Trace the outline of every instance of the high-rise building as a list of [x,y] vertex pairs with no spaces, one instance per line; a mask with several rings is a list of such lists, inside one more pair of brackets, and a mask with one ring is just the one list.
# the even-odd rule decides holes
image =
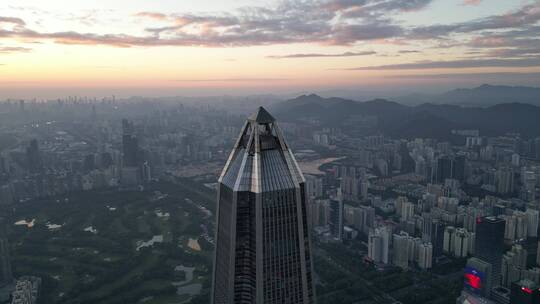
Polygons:
[[126,119],[122,119],[122,161],[123,167],[137,167],[139,163],[138,158],[139,151],[137,138],[134,133],[134,128],[132,123]]
[[489,297],[491,292],[492,284],[491,286],[492,278],[491,280],[492,272],[492,265],[487,262],[477,258],[469,258],[467,262],[465,269],[464,280],[464,289],[469,293],[485,297]]
[[339,199],[335,199],[330,200],[330,222],[329,220],[330,231],[333,237],[337,240],[343,240],[344,216],[344,206],[343,202],[340,197]]
[[504,248],[504,243],[505,221],[500,218],[490,216],[486,217],[478,218],[477,223],[476,230],[475,257],[483,260],[486,262],[491,264],[492,268],[491,285],[494,287],[500,284],[501,261]]
[[437,159],[437,166],[436,175],[438,183],[443,183],[447,179],[455,179],[463,182],[465,175],[465,156],[461,155],[454,157],[444,155]]
[[419,245],[418,252],[418,267],[421,269],[426,270],[432,268],[433,252],[433,247],[431,243],[422,243]]
[[409,261],[411,260],[411,254],[414,255],[414,249],[411,250],[411,247],[414,248],[413,238],[409,236],[406,232],[402,231],[398,234],[394,234],[392,244],[393,242],[393,253],[392,264],[405,270],[409,269]]
[[401,204],[401,216],[400,221],[402,222],[406,222],[411,219],[414,215],[414,204],[410,202],[406,201]]
[[0,218],[0,288],[12,283],[13,282],[13,278],[10,258],[9,247],[6,230],[6,224],[4,218]]
[[321,197],[323,194],[323,181],[322,177],[317,176],[313,175],[305,175],[306,181],[306,191],[309,199],[310,198],[314,198]]
[[273,117],[262,106],[245,123],[219,179],[217,216],[216,247],[212,293],[212,302],[216,304],[229,303],[315,303],[313,283],[312,259],[308,225],[305,184],[305,180],[290,149]]
[[433,249],[433,255],[436,257],[440,256],[443,252],[444,242],[444,234],[445,228],[444,223],[437,219],[435,219],[430,216],[426,215],[424,218],[423,228],[422,233],[422,237],[425,242],[431,242]]
[[501,168],[495,172],[495,177],[496,189],[498,193],[505,194],[511,193],[514,192],[514,173],[512,168]]
[[538,245],[537,250],[536,263],[539,267],[540,265],[540,242],[538,242],[537,247]]
[[452,253],[454,250],[455,240],[454,242],[455,227],[451,226],[447,226],[444,230],[444,232],[443,251],[446,253]]
[[512,215],[506,216],[505,235],[505,239],[513,241],[526,239],[528,234],[528,215],[521,211],[514,211]]
[[467,257],[470,251],[471,251],[469,247],[470,243],[469,239],[470,239],[471,236],[467,230],[463,228],[456,228],[453,236],[453,240],[454,244],[453,249],[453,255],[456,257]]
[[383,227],[379,227],[371,230],[368,237],[368,257],[373,261],[377,263],[389,264],[389,247],[392,235],[390,227],[386,226]]
[[37,173],[41,171],[43,164],[39,147],[38,143],[36,139],[32,139],[34,140],[31,140],[30,144],[26,149],[26,160],[27,164],[26,164],[29,171],[33,173]]
[[530,237],[534,238],[538,237],[539,216],[539,211],[534,209],[528,209],[526,210],[527,220],[527,224],[528,226],[527,231],[528,237]]
[[526,270],[527,258],[527,251],[520,244],[516,244],[512,246],[511,250],[504,254],[502,258],[501,275],[502,286],[510,288],[512,283],[519,281],[522,277],[523,270]]
[[122,160],[121,181],[123,185],[127,185],[132,186],[138,184],[141,180],[141,171],[142,171],[140,167],[141,161],[139,158],[140,151],[139,149],[138,140],[134,133],[134,128],[133,123],[126,119],[122,119]]

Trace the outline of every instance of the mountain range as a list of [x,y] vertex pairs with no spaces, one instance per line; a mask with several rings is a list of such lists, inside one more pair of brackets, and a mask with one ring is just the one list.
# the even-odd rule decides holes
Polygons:
[[448,139],[451,135],[451,129],[479,129],[482,135],[502,135],[509,132],[521,133],[525,137],[533,137],[540,136],[540,107],[530,104],[513,102],[493,105],[488,107],[425,103],[413,106],[404,105],[396,102],[382,99],[377,99],[361,102],[340,98],[325,98],[312,94],[310,95],[303,95],[293,99],[272,105],[271,110],[280,120],[297,122],[309,120],[318,120],[322,126],[349,128],[346,124],[356,117],[366,116],[377,117],[377,129],[386,135],[406,138],[425,137]]
[[399,102],[405,104],[416,105],[426,103],[460,105],[470,107],[476,106],[485,107],[503,103],[525,103],[540,106],[540,88],[533,87],[513,86],[497,86],[485,84],[478,87],[469,89],[456,89],[437,95],[415,94],[394,98]]

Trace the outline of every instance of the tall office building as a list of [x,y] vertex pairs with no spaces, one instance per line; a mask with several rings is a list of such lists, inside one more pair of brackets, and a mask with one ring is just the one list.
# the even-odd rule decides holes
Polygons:
[[425,216],[423,226],[422,237],[424,242],[431,242],[433,249],[433,255],[436,257],[440,256],[443,252],[444,242],[444,235],[445,227],[443,222],[437,219],[435,219],[430,216]]
[[495,287],[500,284],[501,264],[504,247],[505,221],[500,218],[489,216],[491,217],[486,217],[478,218],[476,229],[475,256],[476,257],[492,265],[491,286]]
[[535,238],[539,237],[538,236],[538,230],[540,215],[539,211],[534,209],[527,209],[526,212],[527,220],[527,224],[528,228],[527,229],[527,233],[528,237]]
[[122,160],[121,181],[123,185],[132,186],[138,184],[141,180],[141,161],[139,156],[140,152],[137,138],[134,133],[135,133],[133,123],[126,119],[122,119]]
[[26,149],[26,154],[27,168],[30,172],[35,173],[39,173],[42,169],[43,166],[43,162],[41,156],[38,143],[36,139],[32,139],[34,140],[31,140],[30,144]]
[[341,198],[334,200],[330,200],[330,219],[329,224],[331,233],[335,240],[343,240],[344,218],[344,206],[343,202]]
[[442,183],[447,179],[455,179],[459,181],[463,181],[465,176],[465,158],[462,154],[454,157],[452,157],[445,155],[437,159],[437,168],[436,172],[437,182]]
[[12,283],[13,279],[11,265],[8,240],[7,241],[6,224],[4,218],[0,218],[0,288]]
[[370,230],[368,238],[368,257],[376,263],[380,263],[389,264],[389,247],[392,235],[391,228],[387,226],[380,227]]
[[315,299],[312,276],[311,247],[309,235],[304,177],[275,120],[262,106],[245,123],[219,179],[218,195],[217,240],[213,279],[212,302],[216,304],[229,303],[241,304],[248,303],[314,303]]
[[134,130],[133,123],[126,119],[122,119],[122,159],[123,167],[137,167],[139,163],[138,158],[139,151],[137,138],[134,134]]

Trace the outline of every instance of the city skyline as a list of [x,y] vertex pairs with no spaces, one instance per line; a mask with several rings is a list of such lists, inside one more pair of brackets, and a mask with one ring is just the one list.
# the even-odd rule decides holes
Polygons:
[[537,85],[540,73],[537,39],[540,1],[400,0],[339,1],[335,0],[313,1],[237,1],[230,3],[215,1],[184,1],[180,3],[163,0],[151,3],[140,1],[93,2],[86,4],[30,0],[23,4],[7,3],[1,5],[0,24],[0,98],[56,98],[67,95],[118,96],[144,95],[148,96],[280,93],[315,90],[367,89],[374,90],[396,89],[417,91],[483,84]]
[[123,304],[127,303],[256,304],[444,304],[540,304],[540,0],[92,0],[8,0],[0,3],[0,304]]

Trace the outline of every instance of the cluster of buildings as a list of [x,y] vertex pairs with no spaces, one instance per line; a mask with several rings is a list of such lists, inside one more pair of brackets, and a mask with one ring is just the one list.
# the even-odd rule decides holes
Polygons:
[[[225,158],[224,147],[229,147],[239,130],[236,116],[190,106],[162,104],[156,109],[149,105],[122,103],[111,100],[100,103],[71,99],[66,101],[35,103],[26,103],[24,107],[17,107],[13,104],[0,103],[0,111],[11,111],[14,121],[6,121],[0,132],[14,141],[0,152],[0,204],[8,205],[35,198],[61,195],[72,192],[114,187],[127,188],[137,187],[164,176],[190,174],[184,168],[195,165],[201,168],[192,175],[205,173],[214,174],[212,166],[204,167],[208,162],[223,162]],[[139,114],[150,115],[141,119]],[[147,106],[153,110],[148,114]],[[124,119],[125,115],[133,118]]]
[[41,279],[37,277],[27,276],[23,276],[16,281],[14,290],[12,296],[11,304],[34,304],[38,303],[40,287],[41,287]]
[[[317,242],[360,242],[365,244],[364,260],[379,267],[395,266],[405,270],[417,269],[425,272],[450,259],[466,260],[463,294],[458,301],[465,303],[529,303],[522,299],[536,296],[540,282],[540,252],[538,244],[540,169],[540,138],[522,138],[518,133],[499,136],[482,136],[478,130],[454,130],[447,140],[423,138],[409,139],[392,139],[367,131],[377,127],[377,117],[363,116],[351,118],[343,123],[348,129],[321,127],[317,121],[290,122],[282,124],[286,136],[295,150],[310,149],[315,158],[332,155],[340,158],[320,168],[322,173],[306,174],[305,194],[308,199],[306,218]],[[202,173],[212,174],[208,162],[226,163],[228,150],[237,136],[243,119],[208,108],[162,104],[119,104],[113,100],[95,104],[71,100],[45,105],[10,104],[9,111],[15,111],[32,121],[33,109],[40,106],[40,115],[51,115],[51,123],[14,125],[12,133],[21,138],[11,147],[0,153],[0,204],[10,204],[30,198],[105,187],[135,187],[164,176],[184,173],[195,163]],[[128,117],[143,113],[138,119],[121,120],[120,112]],[[70,122],[74,116],[82,119],[77,123]]]
[[[335,151],[346,151],[347,158],[325,168],[324,174],[308,177],[307,186],[310,198],[311,221],[317,241],[350,241],[346,236],[333,233],[335,225],[342,225],[367,246],[364,259],[381,267],[391,265],[406,269],[428,270],[450,259],[467,259],[463,292],[457,303],[538,303],[517,300],[529,295],[537,295],[540,285],[540,248],[538,244],[540,171],[540,139],[523,139],[517,134],[494,137],[482,137],[477,130],[454,130],[452,143],[430,139],[392,140],[378,135],[352,139],[341,133],[324,132]],[[337,219],[331,215],[342,208],[343,219]],[[480,288],[471,287],[471,280],[481,280]]]
[[29,276],[22,276],[14,280],[11,264],[10,248],[7,236],[6,229],[7,224],[3,218],[0,218],[0,303],[23,304],[34,304],[38,303],[41,284],[41,280],[39,277]]

